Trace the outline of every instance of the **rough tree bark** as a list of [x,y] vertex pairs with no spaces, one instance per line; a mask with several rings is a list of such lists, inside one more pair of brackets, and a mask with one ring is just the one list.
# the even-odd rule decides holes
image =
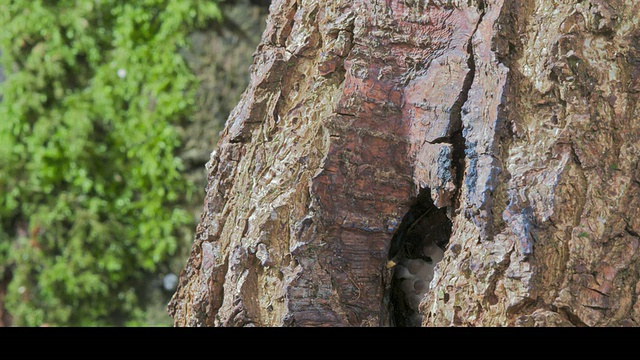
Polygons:
[[640,3],[635,0],[331,0],[277,0],[272,3],[266,29],[255,55],[251,83],[233,112],[207,166],[209,177],[203,212],[192,250],[168,309],[176,326],[390,326],[411,324],[396,291],[399,263],[420,254],[412,253],[414,246],[435,243],[446,250],[419,305],[420,326],[636,326],[640,321],[640,269],[638,243],[640,236],[640,106]]

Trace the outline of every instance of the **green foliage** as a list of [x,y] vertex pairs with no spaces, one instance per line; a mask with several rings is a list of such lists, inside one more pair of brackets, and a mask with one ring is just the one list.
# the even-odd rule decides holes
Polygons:
[[0,47],[6,80],[0,87],[0,275],[8,271],[11,275],[4,306],[12,314],[15,325],[118,325],[143,321],[144,309],[136,286],[176,251],[180,229],[193,225],[193,217],[184,207],[195,187],[182,176],[183,163],[176,154],[182,143],[177,125],[187,122],[194,110],[195,78],[177,51],[186,46],[189,32],[222,19],[217,4],[210,0],[58,0],[0,1]]

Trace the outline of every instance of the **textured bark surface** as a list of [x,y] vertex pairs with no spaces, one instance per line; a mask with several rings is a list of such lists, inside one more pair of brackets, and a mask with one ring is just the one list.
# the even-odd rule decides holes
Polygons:
[[204,210],[190,255],[168,309],[176,326],[401,326],[393,293],[394,247],[416,232],[445,248],[444,258],[436,265],[434,277],[420,305],[423,326],[635,326],[640,322],[638,248],[640,229],[640,109],[637,104],[640,88],[640,4],[633,0],[522,0],[514,1],[354,0],[277,0],[272,3],[266,29],[255,55],[250,84],[232,113],[207,166],[209,176]]

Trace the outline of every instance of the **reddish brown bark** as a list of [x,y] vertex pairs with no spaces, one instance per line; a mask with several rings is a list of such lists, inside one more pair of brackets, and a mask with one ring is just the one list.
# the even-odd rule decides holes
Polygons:
[[419,310],[425,326],[635,325],[638,319],[637,292],[640,275],[636,266],[639,226],[638,219],[640,125],[638,121],[639,5],[632,2],[524,0],[520,1],[335,1],[329,2],[281,0],[272,2],[268,22],[251,71],[252,82],[231,115],[208,165],[209,179],[202,218],[190,256],[169,309],[177,326],[385,326],[402,324],[392,273],[399,260],[416,255],[402,250],[433,242],[446,248]]

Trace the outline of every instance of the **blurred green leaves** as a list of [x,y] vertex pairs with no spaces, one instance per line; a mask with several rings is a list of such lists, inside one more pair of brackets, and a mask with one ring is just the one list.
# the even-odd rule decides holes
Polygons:
[[11,273],[4,305],[16,325],[117,325],[140,322],[144,311],[135,286],[176,251],[180,230],[196,224],[184,205],[194,190],[194,185],[182,176],[183,163],[176,154],[182,143],[176,125],[188,121],[193,113],[196,80],[178,51],[187,45],[188,33],[222,19],[215,0],[139,0],[134,2],[121,0],[21,0],[0,2],[0,46],[6,79],[0,87],[0,275]]

